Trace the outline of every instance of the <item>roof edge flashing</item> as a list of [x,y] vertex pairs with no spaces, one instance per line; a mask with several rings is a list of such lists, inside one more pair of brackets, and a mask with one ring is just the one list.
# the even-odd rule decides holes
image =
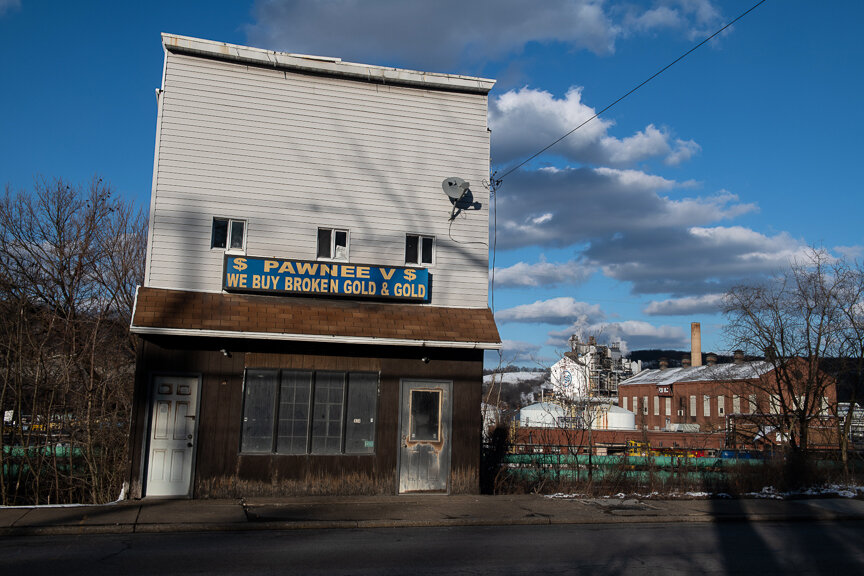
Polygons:
[[495,84],[495,80],[484,78],[450,74],[427,72],[347,62],[339,58],[317,56],[273,51],[166,33],[161,33],[163,46],[167,52],[198,56],[220,60],[236,62],[306,73],[339,77],[361,81],[395,85],[400,85],[430,89],[483,94],[487,94]]
[[302,334],[294,334],[267,332],[244,332],[225,330],[217,330],[149,327],[132,325],[130,332],[140,335],[180,336],[195,337],[226,338],[329,343],[363,345],[397,346],[494,350],[502,349],[503,343],[497,342],[447,341],[387,338]]

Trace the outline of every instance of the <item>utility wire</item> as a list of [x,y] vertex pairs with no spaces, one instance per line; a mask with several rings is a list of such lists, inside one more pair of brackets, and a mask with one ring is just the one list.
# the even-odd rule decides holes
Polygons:
[[542,154],[581,128],[595,119],[629,96],[693,52],[717,36],[768,0],[760,0],[760,1],[699,43],[632,89],[604,108],[565,134],[537,152],[516,166],[507,171],[497,179],[496,184],[500,184],[503,179],[529,162]]

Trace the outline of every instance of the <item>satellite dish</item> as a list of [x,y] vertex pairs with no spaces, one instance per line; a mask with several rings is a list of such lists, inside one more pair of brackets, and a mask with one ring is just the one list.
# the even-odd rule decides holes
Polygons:
[[450,198],[453,203],[461,199],[468,189],[469,189],[470,183],[458,177],[449,177],[442,181],[442,188],[446,195]]

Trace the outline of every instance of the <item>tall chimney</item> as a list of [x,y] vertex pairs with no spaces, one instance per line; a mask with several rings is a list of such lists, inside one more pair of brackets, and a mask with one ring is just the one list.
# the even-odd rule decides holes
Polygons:
[[694,321],[691,325],[691,365],[694,367],[702,366],[701,341],[701,332],[700,323]]

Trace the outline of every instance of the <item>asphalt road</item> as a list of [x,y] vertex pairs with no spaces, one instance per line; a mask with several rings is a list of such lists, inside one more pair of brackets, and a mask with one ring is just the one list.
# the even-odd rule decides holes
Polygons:
[[524,574],[534,576],[566,574],[614,575],[619,574],[750,574],[767,575],[828,574],[835,576],[864,573],[864,521],[831,523],[749,523],[745,522],[660,524],[580,525],[284,531],[13,537],[0,540],[0,575],[41,575],[248,574],[322,574],[447,575]]

